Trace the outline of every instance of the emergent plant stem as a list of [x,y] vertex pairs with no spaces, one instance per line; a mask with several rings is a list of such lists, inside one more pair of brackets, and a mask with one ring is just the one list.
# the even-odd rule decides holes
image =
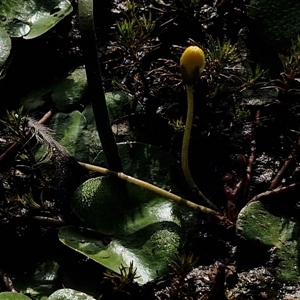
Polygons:
[[193,122],[193,111],[194,107],[193,100],[193,86],[191,85],[186,85],[187,99],[188,104],[187,107],[187,115],[184,133],[182,146],[181,159],[181,163],[184,176],[187,182],[192,189],[196,189],[197,187],[190,173],[188,158],[190,136]]
[[105,94],[103,89],[102,80],[97,48],[93,12],[93,0],[78,0],[79,8],[79,21],[82,41],[82,45],[85,62],[88,86],[90,93],[95,120],[97,129],[108,168],[117,171],[121,171],[123,170],[121,161],[115,139],[112,130],[106,103]]
[[194,108],[193,93],[193,85],[187,84],[186,83],[187,99],[188,104],[187,107],[187,115],[184,134],[183,139],[181,157],[181,163],[184,176],[187,182],[192,189],[193,190],[198,193],[198,194],[205,202],[208,206],[214,210],[218,210],[218,208],[200,191],[198,187],[195,183],[192,177],[190,172],[188,159],[189,149],[189,143],[191,131],[193,123],[193,112]]

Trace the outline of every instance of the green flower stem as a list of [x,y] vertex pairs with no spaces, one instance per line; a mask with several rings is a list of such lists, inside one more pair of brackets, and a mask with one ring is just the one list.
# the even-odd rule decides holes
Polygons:
[[118,150],[112,130],[106,103],[105,94],[103,88],[100,67],[96,42],[95,36],[96,37],[94,24],[93,9],[93,0],[78,0],[79,10],[79,21],[82,41],[82,45],[85,62],[88,86],[92,102],[93,111],[98,132],[102,147],[104,153],[108,168],[117,171],[121,171],[123,170],[121,161]]
[[188,158],[189,147],[189,143],[192,125],[193,123],[193,111],[194,107],[193,98],[193,85],[186,85],[187,99],[188,103],[187,108],[187,115],[184,133],[182,146],[181,159],[181,163],[184,176],[187,182],[192,189],[196,189],[197,187],[190,173]]
[[225,216],[221,214],[217,211],[200,205],[194,203],[177,195],[162,189],[154,185],[127,175],[122,172],[117,172],[109,170],[109,169],[93,165],[80,162],[78,162],[80,166],[91,171],[98,172],[105,175],[109,175],[120,178],[125,181],[136,185],[149,190],[161,196],[172,200],[178,204],[189,208],[195,210],[211,215],[217,218],[221,221],[229,222]]
[[218,208],[200,191],[198,187],[195,183],[192,177],[190,172],[188,159],[189,145],[190,136],[193,122],[193,112],[194,108],[193,93],[193,85],[187,84],[186,83],[187,99],[188,104],[187,107],[187,115],[185,129],[183,139],[181,157],[181,163],[184,176],[187,182],[192,189],[193,190],[197,192],[199,196],[203,199],[208,206],[214,210],[218,210]]

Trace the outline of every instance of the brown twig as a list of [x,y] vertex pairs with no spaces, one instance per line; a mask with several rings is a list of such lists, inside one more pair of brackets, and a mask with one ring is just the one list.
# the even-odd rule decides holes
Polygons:
[[60,227],[66,224],[65,223],[63,220],[55,218],[42,216],[32,216],[31,219],[45,225],[56,227]]
[[295,165],[297,159],[297,155],[296,155],[293,153],[292,152],[284,163],[282,167],[277,174],[270,184],[269,189],[273,189],[272,190],[276,188],[281,184],[282,180],[290,168],[294,165]]
[[0,276],[2,279],[5,285],[9,291],[13,292],[17,292],[14,287],[12,281],[1,268],[0,271]]
[[230,221],[235,222],[239,212],[241,208],[241,205],[237,205],[236,201],[242,193],[246,194],[249,188],[252,176],[253,169],[253,165],[255,160],[255,148],[253,145],[250,156],[247,161],[243,155],[240,155],[238,160],[243,160],[246,167],[243,175],[239,178],[237,183],[231,188],[228,184],[228,177],[231,176],[227,174],[223,179],[224,181],[224,192],[226,200],[226,213],[227,217]]
[[274,179],[272,181],[269,187],[269,189],[274,189],[278,187],[281,184],[282,180],[287,173],[295,164],[298,158],[299,154],[300,147],[299,146],[300,139],[299,139],[294,147],[292,152],[286,160]]
[[[254,137],[250,134],[251,140],[251,154],[247,160],[244,155],[238,155],[237,161],[242,169],[243,167],[242,176],[238,177],[238,182],[233,185],[231,188],[228,183],[232,181],[232,175],[228,174],[223,177],[224,185],[223,187],[226,200],[226,216],[231,222],[235,222],[237,218],[239,212],[243,204],[235,203],[242,193],[246,195],[250,185],[252,176],[255,159],[256,150]],[[260,111],[257,111],[255,118],[256,121],[258,121],[260,117]]]
[[225,280],[226,275],[225,273],[226,265],[222,263],[220,263],[217,268],[216,270],[216,274],[212,284],[211,289],[208,293],[201,298],[201,300],[225,300],[229,299],[225,296]]
[[250,203],[256,201],[260,201],[265,198],[273,196],[276,196],[284,193],[300,190],[300,183],[294,183],[287,186],[281,187],[283,186],[278,187],[275,189],[266,191],[255,196],[247,203]]

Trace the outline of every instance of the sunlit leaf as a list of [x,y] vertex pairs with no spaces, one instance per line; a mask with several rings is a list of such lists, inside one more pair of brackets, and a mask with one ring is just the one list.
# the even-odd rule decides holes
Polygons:
[[73,10],[72,5],[66,0],[0,0],[0,26],[6,30],[11,37],[20,37],[24,36],[24,38],[29,39],[34,38],[44,33],[53,27]]
[[[118,272],[121,265],[128,267],[132,261],[138,277],[136,281],[143,284],[169,271],[169,265],[177,252],[184,244],[187,232],[195,217],[194,212],[190,212],[167,199],[133,184],[126,183],[118,178],[106,177],[99,177],[87,180],[76,190],[72,202],[72,206],[76,214],[92,229],[88,230],[74,227],[65,227],[60,230],[59,237],[62,242],[71,248],[81,253],[112,270]],[[176,160],[166,152],[150,145],[137,143],[123,143],[118,146],[125,173],[144,180],[162,187],[168,190],[177,191],[176,184],[177,164]]]
[[186,212],[180,208],[174,203],[153,193],[132,184],[127,184],[117,179],[109,177],[102,177],[88,180],[78,189],[72,202],[74,210],[78,216],[97,231],[71,227],[65,227],[60,230],[59,237],[62,242],[68,246],[118,273],[121,264],[129,268],[130,261],[136,269],[137,282],[143,284],[169,271],[169,264],[175,257],[175,253],[183,246],[186,236]]
[[61,289],[53,293],[48,299],[49,300],[94,300],[96,299],[82,292],[67,288],[65,289]]
[[1,28],[0,29],[0,67],[3,66],[9,56],[11,48],[11,40],[9,36],[5,30]]
[[257,251],[261,252],[265,249],[272,249],[272,254],[277,257],[277,261],[274,266],[276,278],[280,281],[287,282],[299,282],[300,278],[299,257],[299,240],[300,236],[299,209],[296,208],[298,199],[291,199],[273,199],[269,201],[260,202],[260,201],[253,202],[244,207],[238,216],[237,225],[237,234],[245,239],[245,243],[252,252]]
[[22,294],[17,293],[13,292],[4,292],[0,293],[0,300],[30,300],[30,298]]

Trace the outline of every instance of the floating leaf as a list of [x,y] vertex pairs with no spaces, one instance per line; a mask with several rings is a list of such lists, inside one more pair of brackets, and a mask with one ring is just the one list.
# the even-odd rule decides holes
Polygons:
[[30,300],[30,298],[22,294],[11,292],[3,292],[1,293],[0,294],[0,300]]
[[50,128],[54,129],[56,138],[58,142],[68,150],[76,159],[84,161],[88,161],[89,155],[88,136],[86,136],[85,127],[86,129],[86,121],[82,114],[78,111],[74,111],[71,113],[59,113],[55,114],[51,121]]
[[54,102],[57,109],[62,112],[69,112],[75,109],[80,107],[86,98],[87,84],[85,70],[81,68],[78,68],[71,74],[65,78],[54,81],[47,84],[47,85],[38,87],[37,89],[30,92],[27,96],[22,99],[21,104],[25,110],[33,110],[39,108],[45,104],[45,98],[50,98]]
[[72,6],[69,1],[65,0],[1,0],[0,7],[0,26],[6,30],[11,37],[23,37],[26,39],[34,38],[44,33],[53,27],[73,10]]
[[72,289],[67,288],[65,289],[61,289],[53,293],[48,299],[49,300],[96,300],[96,299],[82,292],[77,291]]
[[136,113],[142,111],[142,108],[140,104],[133,100],[133,98],[126,94],[122,92],[109,92],[105,94],[105,95],[107,106],[111,122],[117,119],[125,116],[132,113]]
[[[137,270],[137,282],[143,284],[169,271],[169,264],[174,258],[175,253],[183,246],[189,225],[194,222],[194,213],[178,206],[170,200],[164,198],[154,193],[132,184],[126,183],[118,178],[108,177],[100,177],[87,180],[76,190],[72,202],[72,206],[76,214],[90,227],[95,230],[85,230],[80,228],[70,227],[61,228],[59,236],[61,241],[68,246],[118,273],[121,264],[128,268],[131,261]],[[149,145],[136,143],[118,145],[125,173],[165,187],[173,191],[177,190],[172,179],[176,173],[176,160],[167,153],[160,149]]]
[[299,253],[300,229],[299,212],[296,208],[296,202],[289,199],[273,199],[269,202],[263,202],[257,201],[249,204],[243,208],[238,217],[237,224],[237,234],[245,239],[251,245],[252,251],[257,250],[253,247],[259,246],[259,247],[263,246],[268,249],[272,249],[272,253],[279,259],[275,267],[275,275],[278,280],[285,282],[293,282],[295,283],[300,281]]
[[35,273],[29,273],[19,278],[14,281],[14,285],[17,290],[25,294],[29,294],[35,298],[41,300],[47,298],[51,293],[57,289],[59,285],[58,280],[58,273],[59,265],[56,261],[49,260],[39,263],[34,272]]
[[111,177],[91,178],[78,188],[72,202],[75,213],[89,225],[99,231],[85,230],[79,228],[67,227],[61,229],[59,235],[60,240],[68,246],[118,273],[120,265],[129,267],[131,261],[137,270],[137,282],[143,284],[169,271],[169,265],[178,249],[183,246],[186,235],[184,216],[185,212],[172,202],[144,189]]
[[1,28],[0,29],[0,67],[2,67],[5,63],[10,54],[11,46],[11,41],[9,36],[5,30]]

